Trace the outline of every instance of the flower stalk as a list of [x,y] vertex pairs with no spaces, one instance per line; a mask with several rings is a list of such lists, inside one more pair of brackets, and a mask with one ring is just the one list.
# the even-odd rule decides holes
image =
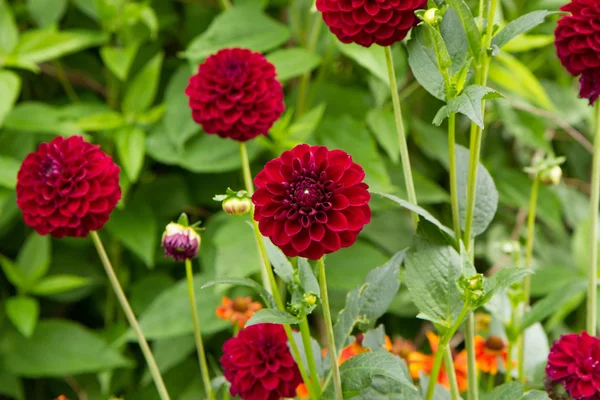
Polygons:
[[148,366],[161,400],[170,400],[166,387],[151,350],[132,309],[120,284],[100,238],[96,231],[91,231],[90,235],[95,246],[101,261],[118,300],[129,323],[133,330]]
[[594,139],[594,147],[592,169],[591,197],[590,204],[590,253],[588,279],[587,314],[586,328],[589,335],[596,336],[597,330],[597,318],[598,264],[598,227],[600,196],[600,102],[596,102],[595,111],[596,116],[595,121],[596,125]]
[[207,399],[214,400],[215,398],[212,388],[205,352],[202,339],[200,327],[193,283],[193,279],[192,262],[188,257],[185,261],[187,284],[188,293],[192,315],[194,331],[194,335],[199,363],[204,386]]
[[312,348],[310,329],[307,317],[304,311],[301,316],[301,320],[299,324],[300,331],[304,348],[306,354],[308,367],[311,381],[312,391],[318,398],[321,396],[321,392],[320,381]]
[[336,400],[343,400],[340,371],[339,371],[337,351],[335,343],[334,331],[328,296],[324,259],[320,258],[317,262],[318,266],[319,281],[321,294],[322,305],[325,323],[326,332],[328,344],[328,352],[330,360],[333,377],[336,396]]

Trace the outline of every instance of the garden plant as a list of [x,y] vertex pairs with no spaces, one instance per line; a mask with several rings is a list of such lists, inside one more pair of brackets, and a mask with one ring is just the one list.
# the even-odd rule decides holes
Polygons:
[[600,225],[600,0],[0,0],[0,399],[161,400],[397,399],[416,400],[600,400],[599,269]]

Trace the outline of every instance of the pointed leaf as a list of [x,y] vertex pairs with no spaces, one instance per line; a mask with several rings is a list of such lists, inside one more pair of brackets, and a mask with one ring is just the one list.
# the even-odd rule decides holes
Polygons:
[[0,54],[10,54],[18,42],[19,36],[19,32],[14,17],[14,15],[10,6],[6,0],[0,0]]
[[511,382],[499,386],[495,388],[484,396],[482,400],[498,400],[515,399],[519,399],[523,395],[524,389],[523,384],[519,382]]
[[261,285],[254,281],[250,279],[246,278],[222,278],[205,283],[200,289],[204,289],[215,285],[222,284],[227,284],[239,286],[244,286],[249,287],[255,290],[261,297],[267,306],[274,308],[275,306],[275,302],[271,294],[264,289]]
[[159,82],[162,63],[164,57],[164,53],[160,52],[151,59],[135,77],[127,87],[123,101],[122,107],[124,112],[129,113],[140,113],[148,109],[152,104],[155,98]]
[[31,289],[31,293],[42,296],[49,295],[53,295],[82,287],[89,284],[89,279],[87,278],[75,275],[53,275],[45,278],[35,284]]
[[481,35],[474,18],[472,11],[464,0],[447,0],[447,2],[459,18],[462,24],[467,37],[470,51],[472,56],[476,57],[479,55],[481,43]]
[[267,57],[268,61],[272,63],[276,69],[277,78],[280,82],[284,82],[292,78],[308,73],[317,67],[318,67],[321,62],[321,57],[302,48],[287,48],[272,52]]
[[[0,70],[0,93],[3,93],[0,97],[0,127],[2,127],[4,120],[12,108],[19,95],[21,86],[21,80],[19,76],[11,71]],[[0,16],[0,30],[3,29],[1,20]],[[2,13],[1,5],[0,7],[0,14]]]
[[27,280],[28,284],[32,284],[36,282],[46,274],[51,262],[51,241],[49,236],[42,236],[36,233],[33,233],[28,236],[19,253],[16,262],[23,275]]
[[300,319],[286,312],[275,309],[270,308],[268,309],[262,309],[255,312],[252,316],[247,322],[245,326],[248,327],[253,325],[266,323],[283,324],[296,324],[300,322]]
[[294,269],[292,265],[288,259],[279,248],[274,245],[268,238],[265,238],[264,241],[269,259],[273,267],[274,272],[285,282],[288,284],[292,284],[294,279]]
[[299,283],[304,292],[311,292],[320,297],[320,287],[313,270],[307,259],[303,258],[298,258],[298,275]]
[[26,296],[18,296],[14,297],[10,297],[7,299],[5,304],[7,316],[23,336],[28,338],[31,337],[35,329],[38,319],[40,310],[38,301],[34,298]]
[[562,12],[557,11],[537,10],[521,16],[508,24],[492,38],[492,45],[495,45],[501,48],[513,39],[521,34],[526,32],[543,23],[548,15],[559,14]]
[[483,114],[481,104],[483,99],[484,100],[499,98],[504,98],[503,95],[491,88],[478,85],[471,85],[466,88],[459,96],[449,101],[447,105],[442,107],[435,116],[433,123],[438,126],[452,113],[460,113],[466,116],[483,129],[484,127]]
[[116,132],[115,137],[115,141],[120,161],[131,183],[136,183],[143,166],[145,152],[146,134],[143,130],[136,126],[129,126]]
[[139,46],[136,42],[124,47],[105,46],[100,49],[100,54],[103,61],[107,68],[118,78],[122,81],[125,81],[128,75],[136,54],[138,50]]

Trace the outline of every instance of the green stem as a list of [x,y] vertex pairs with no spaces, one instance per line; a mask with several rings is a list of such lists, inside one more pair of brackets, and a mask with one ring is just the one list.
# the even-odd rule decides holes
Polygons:
[[505,382],[507,383],[512,381],[512,372],[513,362],[512,357],[513,347],[513,343],[512,339],[509,339],[508,343],[507,354],[506,368],[505,377]]
[[207,399],[214,400],[215,398],[212,389],[204,347],[201,335],[200,327],[193,283],[193,278],[192,263],[190,259],[186,259],[185,262],[187,282],[187,286],[191,309],[195,340],[200,368]]
[[152,376],[161,400],[170,400],[170,398],[156,362],[145,337],[141,329],[133,311],[122,289],[100,238],[96,231],[91,231],[90,235],[99,255],[99,256],[116,296],[119,301],[127,319],[135,334]]
[[468,314],[470,309],[469,305],[469,301],[467,301],[464,306],[456,321],[444,334],[440,340],[434,359],[432,370],[429,379],[425,400],[432,400],[435,390],[435,385],[438,379],[442,361],[449,343],[451,339],[460,326],[463,320]]
[[458,251],[460,252],[461,229],[460,222],[459,205],[458,201],[457,182],[456,168],[455,145],[456,117],[456,113],[452,113],[449,115],[448,126],[448,136],[449,158],[450,186],[453,227],[455,235]]
[[337,400],[343,400],[340,371],[339,371],[337,351],[336,347],[331,313],[328,296],[324,259],[320,258],[317,263],[319,271],[319,279],[323,312],[324,316],[328,345],[328,352],[331,364],[331,369],[333,374],[334,386]]
[[56,70],[57,76],[61,84],[67,95],[72,103],[79,103],[80,99],[73,88],[65,73],[63,66],[59,60],[55,60],[54,63]]
[[447,346],[444,356],[444,361],[445,369],[449,378],[450,386],[451,400],[460,400],[460,395],[456,378],[456,374],[453,361],[451,346]]
[[[540,183],[538,174],[536,175],[533,183],[530,197],[528,218],[527,221],[527,235],[526,244],[525,263],[524,267],[527,269],[531,268],[532,259],[535,234],[535,229],[536,209]],[[524,382],[526,381],[524,364],[525,344],[524,336],[526,332],[522,331],[521,334],[522,338],[519,342],[518,355],[518,363],[519,379]],[[524,288],[523,313],[528,309],[530,301],[530,294],[531,278],[529,275],[524,278]]]
[[467,351],[467,365],[468,369],[467,373],[468,383],[468,391],[471,399],[477,399],[478,395],[478,372],[476,364],[474,339],[475,335],[475,320],[474,313],[470,312],[467,317],[467,320],[465,324],[465,347]]
[[487,386],[488,392],[489,392],[493,390],[495,383],[495,375],[491,374],[488,374],[488,388]]
[[[400,148],[400,152],[408,199],[412,204],[417,205],[417,199],[414,186],[406,137],[398,91],[392,55],[390,46],[386,46],[384,49],[389,77],[390,83],[391,94],[398,137]],[[415,227],[418,225],[419,217],[417,213],[412,213],[413,220]]]
[[[311,77],[311,72],[309,71],[302,75],[298,89],[298,96],[296,106],[296,118],[301,117],[306,112],[307,95]],[[320,15],[316,14],[312,18],[312,23],[310,23],[310,29],[307,42],[307,50],[314,54],[320,33],[321,27],[323,24]],[[309,22],[312,14],[309,9]]]
[[241,163],[243,171],[243,177],[246,189],[249,196],[252,196],[254,192],[254,188],[252,176],[250,168],[249,158],[248,156],[246,144],[245,142],[240,142],[239,148],[240,150]]
[[596,336],[597,328],[597,309],[598,259],[598,226],[600,195],[600,102],[596,102],[596,127],[594,139],[594,145],[592,178],[590,212],[590,255],[588,277],[587,316],[587,324],[586,322],[587,332],[592,336]]
[[311,384],[313,392],[318,398],[321,396],[320,383],[320,379],[318,373],[314,356],[312,349],[310,330],[306,314],[303,313],[299,326],[304,347],[311,379]]

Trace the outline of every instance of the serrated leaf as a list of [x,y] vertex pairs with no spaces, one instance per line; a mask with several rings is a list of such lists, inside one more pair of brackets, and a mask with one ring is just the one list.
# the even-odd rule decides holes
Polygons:
[[[496,214],[499,196],[493,179],[485,167],[480,163],[477,170],[477,176],[475,206],[473,217],[472,230],[472,235],[477,236],[481,234],[486,230]],[[468,149],[457,144],[455,149],[456,157],[457,191],[459,202],[459,211],[461,226],[463,230],[465,229],[466,215],[466,202],[468,185],[469,165],[470,155]]]
[[486,100],[500,98],[504,98],[503,95],[491,88],[478,85],[470,85],[457,97],[449,101],[447,105],[442,107],[435,116],[433,123],[438,126],[452,113],[460,113],[466,116],[483,129],[484,127],[483,114],[481,104],[482,100]]
[[452,8],[460,20],[467,37],[470,51],[472,56],[476,57],[479,55],[481,43],[481,34],[475,22],[475,20],[471,10],[464,0],[447,0],[448,5]]
[[264,289],[261,285],[254,281],[250,279],[246,278],[223,278],[221,279],[213,280],[206,283],[200,288],[203,289],[216,285],[221,284],[226,284],[249,287],[255,290],[261,297],[265,303],[272,308],[276,307],[275,306],[275,302],[271,294]]
[[[21,80],[18,75],[10,71],[0,70],[0,93],[3,93],[0,97],[0,127],[2,127],[4,120],[12,108],[19,95],[21,86]],[[3,29],[1,20],[0,16],[0,30]],[[0,15],[2,8],[0,4]]]
[[347,294],[345,307],[339,313],[334,329],[335,342],[338,351],[345,346],[348,337],[356,325],[368,326],[372,324],[387,311],[399,288],[400,282],[398,278],[399,272],[399,267],[404,257],[404,252],[398,252],[384,265],[374,269],[368,273],[363,284]]
[[369,330],[364,333],[362,344],[363,347],[371,350],[372,351],[388,351],[385,348],[386,341],[385,336],[385,326],[381,323],[377,328]]
[[288,284],[292,284],[294,279],[294,269],[291,263],[288,259],[279,248],[274,245],[268,238],[264,238],[264,242],[267,252],[269,260],[273,266],[273,270],[282,280]]
[[501,48],[508,43],[514,38],[530,30],[544,22],[549,15],[560,14],[561,12],[557,11],[537,10],[521,16],[508,24],[492,38],[492,45],[495,45]]
[[76,275],[53,275],[45,278],[36,283],[31,289],[31,293],[42,296],[48,295],[52,295],[64,292],[82,287],[88,284],[90,279]]
[[440,100],[445,101],[446,96],[444,79],[437,66],[435,52],[424,44],[424,27],[420,26],[412,29],[412,36],[407,45],[408,52],[409,56],[408,61],[412,71],[415,77],[422,87],[428,91],[432,95]]
[[524,389],[522,382],[509,382],[511,383],[506,383],[495,388],[490,392],[483,396],[483,400],[498,400],[515,399],[519,399],[523,395]]
[[146,134],[143,130],[136,126],[130,126],[125,128],[124,128],[115,133],[115,142],[120,162],[131,183],[136,183],[143,166],[145,152]]
[[255,312],[245,325],[246,327],[258,324],[268,323],[281,324],[296,324],[300,322],[300,319],[286,312],[271,308],[266,309],[262,309]]
[[38,301],[34,298],[26,296],[17,296],[15,297],[9,297],[6,301],[5,305],[6,309],[6,314],[9,319],[24,337],[30,338],[34,332],[38,319],[40,310]]
[[321,62],[321,57],[302,48],[287,48],[272,52],[267,56],[267,60],[275,66],[276,70],[277,78],[280,82],[284,82],[290,79],[307,73],[318,67]]
[[514,267],[512,268],[504,268],[497,272],[485,281],[485,286],[486,299],[490,299],[492,297],[499,291],[506,290],[513,284],[521,281],[527,276],[533,274],[533,269],[518,268]]
[[440,69],[444,70],[452,66],[453,63],[445,43],[439,31],[429,24],[423,24],[424,30],[424,34],[425,44],[434,51],[437,60],[437,64]]
[[[388,352],[366,352],[351,358],[343,363],[340,367],[340,372],[342,383],[343,398],[348,399],[353,398],[373,385],[374,378],[383,378],[395,382],[415,391],[417,389],[413,386],[412,379],[407,375],[407,370],[402,359]],[[331,400],[335,399],[335,392],[331,381],[321,396],[321,400]]]
[[140,113],[148,109],[152,104],[156,96],[160,77],[160,71],[165,53],[159,52],[141,70],[127,87],[122,105],[123,111],[127,113]]
[[320,297],[321,295],[320,291],[320,287],[313,270],[307,259],[303,258],[298,258],[298,275],[299,283],[302,289],[307,293],[311,292]]

